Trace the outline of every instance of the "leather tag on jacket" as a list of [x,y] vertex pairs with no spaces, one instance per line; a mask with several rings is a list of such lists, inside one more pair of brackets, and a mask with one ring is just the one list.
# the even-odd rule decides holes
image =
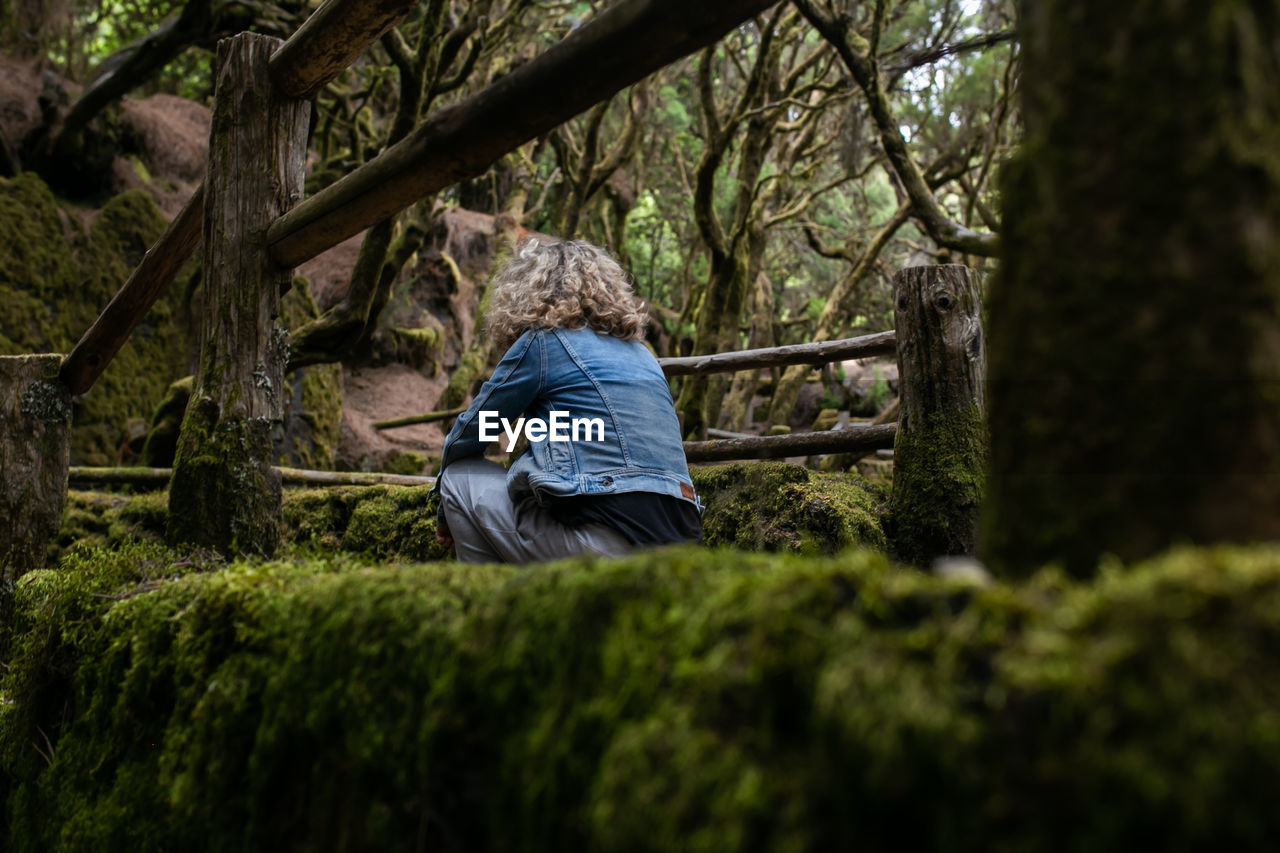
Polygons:
[[681,493],[684,498],[691,500],[695,500],[695,495],[693,487],[685,483],[681,483]]

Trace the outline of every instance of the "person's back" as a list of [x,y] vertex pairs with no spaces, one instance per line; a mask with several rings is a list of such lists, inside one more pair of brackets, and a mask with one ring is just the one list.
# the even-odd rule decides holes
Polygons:
[[[488,329],[499,344],[511,343],[504,357],[446,439],[441,474],[443,540],[455,539],[460,560],[526,562],[588,551],[617,555],[637,546],[701,539],[698,505],[683,453],[680,430],[667,382],[655,358],[640,341],[644,319],[619,266],[600,249],[582,242],[540,244],[530,241],[494,280]],[[526,429],[530,447],[514,461],[509,472],[482,458],[484,446],[500,432],[512,435]]]

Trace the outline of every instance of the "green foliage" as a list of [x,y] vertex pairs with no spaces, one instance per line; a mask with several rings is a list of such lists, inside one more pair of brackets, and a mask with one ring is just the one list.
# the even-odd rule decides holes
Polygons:
[[607,562],[582,559],[527,570],[453,565],[369,567],[343,559],[234,564],[226,568],[150,548],[82,554],[18,582],[10,663],[0,680],[0,791],[7,807],[5,849],[402,849],[425,837],[448,849],[599,850],[809,850],[860,847],[946,850],[1267,849],[1280,827],[1272,796],[1280,777],[1280,550],[1261,548],[1180,551],[1082,585],[1048,572],[1022,585],[976,586],[892,567],[878,554],[855,550],[836,560],[670,549]]

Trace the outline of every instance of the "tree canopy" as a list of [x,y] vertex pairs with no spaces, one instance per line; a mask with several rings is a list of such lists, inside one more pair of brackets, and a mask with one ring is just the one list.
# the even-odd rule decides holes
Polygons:
[[[993,253],[997,231],[995,179],[1017,133],[1011,94],[1018,70],[1011,1],[911,0],[780,4],[737,28],[719,43],[662,69],[504,157],[477,179],[459,184],[368,230],[346,299],[294,335],[294,365],[342,359],[372,335],[392,284],[418,248],[432,218],[451,205],[499,216],[512,240],[520,229],[596,241],[622,258],[663,329],[666,355],[834,338],[891,325],[887,274],[910,259],[983,261]],[[111,110],[120,97],[164,92],[209,102],[211,49],[217,38],[246,28],[287,37],[318,2],[39,0],[12,7],[3,29],[8,53],[31,58],[84,89],[50,99],[42,125],[22,139],[4,140],[18,167],[48,174],[65,194],[100,192],[100,181],[65,182],[61,163],[111,134]],[[584,0],[434,0],[411,7],[410,14],[316,97],[308,191],[313,192],[370,160],[437,110],[476,93],[561,40],[609,4]],[[717,385],[709,396],[702,380],[687,382],[680,402],[692,427],[740,426],[750,375],[727,397]],[[773,406],[775,423],[786,408],[786,392]]]

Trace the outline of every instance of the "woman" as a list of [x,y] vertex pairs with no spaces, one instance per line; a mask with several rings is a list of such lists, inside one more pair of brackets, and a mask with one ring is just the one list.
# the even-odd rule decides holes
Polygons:
[[[528,563],[581,553],[619,555],[637,547],[701,539],[700,510],[683,453],[679,424],[665,375],[642,341],[646,319],[621,267],[602,249],[581,241],[543,242],[529,240],[494,278],[487,315],[487,335],[506,353],[467,411],[459,417],[446,439],[441,463],[439,539],[455,546],[460,561]],[[523,431],[530,445],[506,470],[482,457],[486,444],[504,433],[510,438]]]

